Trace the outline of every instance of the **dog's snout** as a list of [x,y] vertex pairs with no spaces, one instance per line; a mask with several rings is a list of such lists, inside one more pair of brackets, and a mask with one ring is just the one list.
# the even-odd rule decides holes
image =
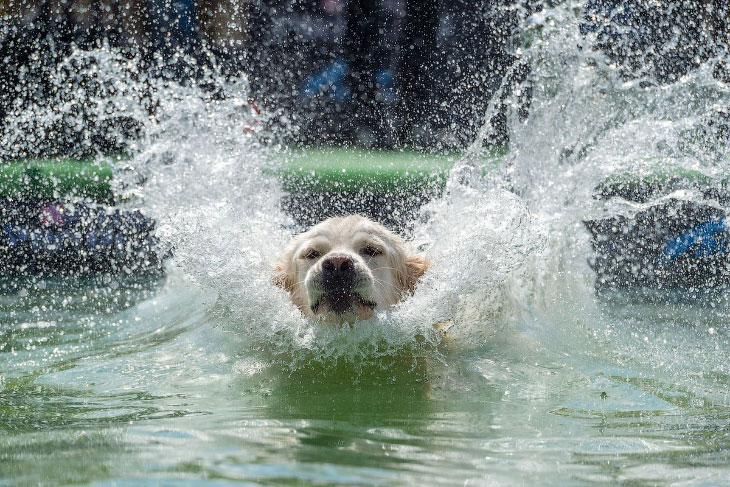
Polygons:
[[351,257],[343,255],[337,255],[326,258],[323,262],[322,265],[323,270],[326,275],[334,276],[347,274],[354,271],[354,262]]

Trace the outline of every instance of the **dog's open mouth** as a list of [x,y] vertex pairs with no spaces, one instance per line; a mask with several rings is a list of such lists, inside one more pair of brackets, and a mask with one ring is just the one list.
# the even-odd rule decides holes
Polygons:
[[341,314],[361,308],[366,308],[372,311],[378,305],[374,302],[367,299],[356,293],[342,294],[325,294],[311,306],[312,313],[317,314],[322,311],[329,312],[337,314]]

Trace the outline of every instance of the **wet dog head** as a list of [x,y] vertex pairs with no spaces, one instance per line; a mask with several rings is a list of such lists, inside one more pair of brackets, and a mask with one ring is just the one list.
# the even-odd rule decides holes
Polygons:
[[385,309],[399,301],[404,294],[411,291],[427,267],[425,260],[419,255],[410,252],[401,238],[381,225],[359,215],[328,219],[293,239],[277,267],[275,283],[288,291],[293,301],[306,315],[330,322],[350,322],[371,317],[375,310]]

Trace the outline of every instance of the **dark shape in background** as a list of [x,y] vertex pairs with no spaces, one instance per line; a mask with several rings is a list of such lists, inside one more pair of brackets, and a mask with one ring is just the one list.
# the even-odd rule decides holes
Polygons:
[[725,1],[686,0],[679,2],[659,2],[648,0],[589,0],[584,7],[584,21],[580,28],[583,34],[593,33],[596,37],[594,47],[603,51],[611,62],[617,66],[626,78],[647,78],[647,82],[668,83],[676,81],[683,75],[715,56],[727,54],[729,35],[730,6]]
[[[512,86],[521,85],[521,117],[526,117],[530,101],[529,68],[516,57],[515,33],[521,18],[542,8],[541,1],[347,0],[128,0],[117,2],[81,0],[26,2],[20,5],[4,0],[0,4],[4,21],[0,31],[0,118],[9,120],[34,103],[52,110],[67,94],[58,92],[58,80],[71,75],[57,70],[74,45],[86,50],[106,44],[139,62],[145,75],[133,94],[154,118],[155,98],[144,90],[143,79],[149,76],[199,85],[212,96],[223,96],[202,74],[214,65],[222,77],[245,74],[250,81],[251,95],[261,107],[286,114],[297,129],[286,134],[287,142],[309,144],[357,144],[369,147],[411,147],[444,150],[461,149],[472,141],[483,123],[488,104],[509,72],[486,143],[503,147],[508,141],[505,115]],[[727,51],[727,6],[720,2],[685,1],[665,5],[645,0],[616,1],[590,0],[584,6],[582,32],[596,35],[595,46],[629,76],[646,76],[647,82],[670,82],[702,63]],[[65,125],[66,113],[51,127],[24,126],[22,131],[33,134],[32,140],[1,144],[0,158],[65,155],[77,157],[128,150],[127,142],[141,131],[142,121],[112,113],[93,114],[80,103],[72,110],[75,126]],[[106,88],[105,96],[116,96],[111,88],[96,86],[88,79],[85,88],[89,97]],[[724,64],[718,61],[715,72],[719,79],[728,78]]]
[[[485,106],[513,58],[508,52],[508,40],[515,22],[505,18],[501,4],[492,2],[450,2],[401,0],[249,1],[136,0],[105,2],[47,0],[15,6],[0,3],[5,20],[0,35],[0,53],[5,61],[0,69],[0,118],[16,118],[19,111],[34,103],[52,108],[58,104],[58,94],[59,66],[75,46],[85,50],[107,45],[140,63],[145,74],[205,86],[200,73],[214,64],[223,76],[246,74],[251,84],[252,96],[260,105],[287,113],[300,130],[289,137],[296,143],[347,143],[388,147],[408,145],[432,148],[452,148],[469,142],[482,121]],[[64,155],[83,157],[96,153],[125,152],[125,141],[134,137],[141,123],[111,113],[103,122],[88,111],[78,114],[84,121],[83,132],[64,126],[61,119],[55,127],[23,126],[26,132],[44,132],[43,140],[2,148],[1,158]],[[136,92],[153,116],[155,100],[141,88]],[[88,96],[93,97],[99,89],[87,85]]]

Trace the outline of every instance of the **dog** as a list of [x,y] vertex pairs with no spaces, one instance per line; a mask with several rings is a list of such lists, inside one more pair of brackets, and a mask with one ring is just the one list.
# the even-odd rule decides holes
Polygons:
[[329,323],[350,323],[371,318],[376,311],[387,309],[412,292],[429,265],[425,258],[409,249],[403,239],[376,222],[359,215],[330,218],[316,225],[309,230],[294,237],[277,265],[274,283],[290,293],[292,301],[307,317]]

